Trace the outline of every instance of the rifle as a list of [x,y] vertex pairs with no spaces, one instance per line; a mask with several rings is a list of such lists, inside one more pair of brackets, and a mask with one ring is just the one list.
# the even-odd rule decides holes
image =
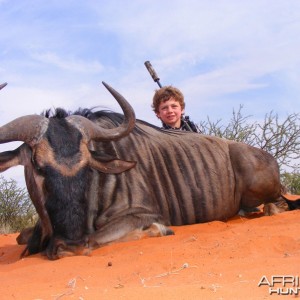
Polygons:
[[4,84],[0,84],[0,90],[6,86],[8,84],[6,83],[2,83]]
[[[153,80],[157,83],[160,88],[162,88],[162,86],[159,80],[161,80],[160,79],[152,66],[150,62],[151,61],[147,61],[144,63]],[[190,122],[189,116],[184,116],[182,119],[184,125],[187,129],[187,131],[196,132],[198,132],[198,130],[194,123],[191,120]],[[193,126],[194,130],[192,128]]]

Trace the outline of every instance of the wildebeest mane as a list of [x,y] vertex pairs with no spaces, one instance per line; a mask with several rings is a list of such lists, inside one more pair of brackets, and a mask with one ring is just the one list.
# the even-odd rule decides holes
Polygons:
[[54,109],[48,109],[42,112],[41,115],[45,117],[51,119],[49,118],[54,118],[61,119],[66,118],[68,116],[72,115],[72,112],[66,110],[62,108],[56,108]]
[[42,112],[41,115],[47,118],[56,118],[60,119],[65,118],[72,115],[77,115],[85,117],[89,119],[94,113],[93,110],[96,108],[87,109],[89,108],[79,108],[75,111],[74,112],[65,110],[66,109],[62,108],[58,107],[60,108],[49,109]]

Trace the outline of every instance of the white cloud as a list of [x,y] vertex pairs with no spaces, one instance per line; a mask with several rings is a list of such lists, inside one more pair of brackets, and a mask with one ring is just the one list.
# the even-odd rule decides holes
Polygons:
[[31,55],[33,59],[39,61],[40,63],[52,65],[57,67],[63,69],[71,71],[86,73],[87,72],[91,73],[95,73],[103,71],[103,67],[98,61],[90,62],[88,59],[84,61],[77,59],[74,58],[72,59],[64,57],[64,58],[58,56],[57,54],[49,52],[44,52],[46,53],[32,53]]

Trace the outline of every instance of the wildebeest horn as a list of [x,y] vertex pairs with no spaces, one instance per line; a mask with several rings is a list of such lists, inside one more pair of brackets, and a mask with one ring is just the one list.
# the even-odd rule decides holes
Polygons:
[[8,84],[6,82],[0,85],[0,90],[6,86]]
[[47,128],[48,119],[42,116],[36,115],[28,115],[16,119],[8,123],[0,128],[0,143],[5,143],[13,141],[22,141],[28,144],[32,144],[36,143],[43,134]]
[[103,84],[109,91],[114,97],[120,105],[124,113],[124,119],[123,123],[119,126],[115,128],[111,128],[109,129],[101,127],[87,119],[83,117],[74,115],[67,118],[67,120],[83,132],[89,140],[113,140],[118,139],[129,134],[135,125],[135,114],[133,109],[124,97],[106,83],[102,82]]

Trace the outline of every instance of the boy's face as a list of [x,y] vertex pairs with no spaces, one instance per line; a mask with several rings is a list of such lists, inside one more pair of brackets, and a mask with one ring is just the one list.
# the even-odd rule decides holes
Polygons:
[[167,125],[173,128],[179,128],[181,124],[181,116],[184,112],[184,111],[181,107],[179,102],[172,97],[167,100],[168,101],[162,102],[161,102],[158,108],[157,118],[158,117],[163,122]]

